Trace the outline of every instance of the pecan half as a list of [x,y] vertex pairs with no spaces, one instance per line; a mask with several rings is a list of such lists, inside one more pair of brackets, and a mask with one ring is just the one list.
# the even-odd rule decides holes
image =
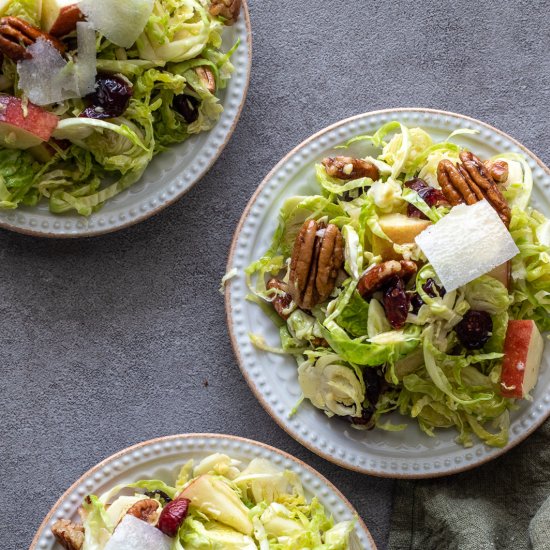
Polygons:
[[380,175],[378,168],[372,163],[364,160],[351,157],[338,156],[336,157],[328,157],[323,159],[322,163],[328,175],[335,178],[346,180],[351,180],[366,177],[375,181],[379,179]]
[[160,514],[159,508],[160,504],[157,500],[153,499],[144,499],[137,502],[127,511],[127,515],[131,515],[143,521],[151,524],[155,524]]
[[337,226],[332,224],[326,225],[317,223],[314,219],[304,223],[296,239],[291,260],[289,282],[289,291],[297,305],[303,309],[309,309],[326,300],[334,289],[339,269],[341,268],[344,260],[343,247],[343,238]]
[[195,69],[196,73],[205,86],[211,94],[214,94],[216,90],[216,84],[215,77],[213,71],[208,67],[204,66],[200,66]]
[[485,167],[493,179],[497,183],[502,183],[506,182],[509,176],[509,166],[507,162],[503,160],[487,160],[483,162]]
[[242,0],[212,0],[212,3],[209,9],[211,15],[216,16],[220,16],[226,19],[225,24],[230,25],[234,24],[238,18],[242,4]]
[[7,57],[15,61],[32,58],[26,49],[41,38],[49,41],[61,53],[65,53],[65,46],[56,38],[31,25],[20,18],[8,16],[0,19],[0,52]]
[[288,286],[283,282],[275,278],[271,278],[268,282],[266,286],[268,290],[272,289],[276,289],[285,293],[283,294],[277,293],[271,303],[278,314],[282,319],[287,320],[290,314],[284,310],[288,310],[288,309],[292,301],[292,296],[288,292]]
[[391,260],[375,265],[366,270],[362,275],[358,283],[357,289],[363,298],[369,298],[377,291],[381,289],[397,277],[406,281],[416,274],[417,270],[417,266],[414,261],[404,260],[399,261],[395,260]]
[[66,519],[60,519],[53,524],[51,528],[52,533],[63,548],[67,550],[80,550],[84,543],[84,527]]
[[459,154],[461,162],[456,165],[449,160],[440,161],[437,172],[438,176],[438,181],[444,194],[453,207],[464,202],[470,205],[485,199],[493,206],[506,226],[509,225],[511,213],[509,206],[489,171],[477,156],[468,151],[464,151]]

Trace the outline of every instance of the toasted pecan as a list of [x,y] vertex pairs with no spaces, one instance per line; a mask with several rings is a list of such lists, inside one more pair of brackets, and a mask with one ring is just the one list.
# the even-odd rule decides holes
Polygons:
[[[462,151],[460,155],[460,162],[455,165],[452,161],[445,159],[440,162],[437,169],[438,181],[445,196],[453,206],[463,203],[471,205],[485,199],[493,206],[506,226],[510,224],[511,211],[505,199],[488,169],[477,156],[468,151]],[[503,167],[501,165],[498,171],[502,171]],[[501,172],[499,177],[504,177]]]
[[397,277],[406,281],[416,274],[417,270],[417,265],[414,261],[406,260],[396,261],[398,260],[390,260],[373,266],[369,268],[364,272],[359,280],[357,288],[362,297],[369,298],[377,291],[382,289],[388,282]]
[[79,525],[67,519],[59,519],[52,525],[51,529],[52,533],[61,546],[67,550],[80,550],[84,543],[84,529],[82,525]]
[[7,57],[15,61],[19,61],[25,59],[29,59],[31,56],[27,50],[27,48],[35,43],[40,39],[44,39],[48,41],[61,53],[65,53],[65,46],[58,39],[23,20],[17,17],[8,16],[0,19],[0,52]]
[[325,225],[309,219],[303,225],[296,239],[291,259],[289,282],[289,291],[297,305],[303,309],[310,309],[328,298],[334,289],[337,277],[344,260],[342,235],[338,227],[332,224]]
[[212,2],[209,10],[212,16],[220,16],[224,18],[227,25],[231,25],[235,23],[239,16],[242,4],[242,0],[212,0]]
[[493,179],[497,183],[503,183],[507,181],[509,176],[509,166],[507,162],[503,160],[487,160],[483,162],[485,167]]
[[335,157],[328,157],[323,159],[322,163],[328,175],[335,178],[346,180],[351,180],[366,177],[374,181],[378,180],[380,176],[379,169],[371,162],[361,159],[350,157],[339,156]]
[[143,521],[148,523],[155,524],[160,512],[159,508],[160,504],[157,500],[153,499],[143,499],[138,501],[127,511],[127,515],[131,515]]

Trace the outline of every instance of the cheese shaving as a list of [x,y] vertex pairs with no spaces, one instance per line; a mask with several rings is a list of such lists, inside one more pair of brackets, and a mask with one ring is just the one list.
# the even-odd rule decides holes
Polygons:
[[113,43],[124,48],[130,48],[136,41],[143,31],[153,11],[154,0],[81,0],[79,7],[93,27]]
[[483,275],[517,255],[519,250],[507,229],[500,219],[497,213],[487,201],[484,200],[472,205],[460,205],[453,208],[450,213],[435,224],[429,227],[417,236],[415,240],[432,265],[448,293]]
[[75,61],[67,62],[57,49],[47,40],[41,38],[27,49],[32,57],[18,63],[19,85],[31,102],[40,106],[63,102],[69,99],[80,98],[92,92],[95,86],[96,66],[96,55],[95,32],[91,26],[86,23],[78,23],[77,27],[78,47],[78,55]]

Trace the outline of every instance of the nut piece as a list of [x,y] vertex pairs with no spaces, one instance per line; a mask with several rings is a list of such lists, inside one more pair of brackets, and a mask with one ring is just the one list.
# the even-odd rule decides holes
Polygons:
[[225,24],[228,25],[233,25],[238,18],[241,8],[242,0],[213,0],[209,10],[211,15],[216,16],[220,16],[226,19]]
[[[507,227],[510,223],[511,211],[505,199],[488,170],[476,155],[468,151],[460,152],[460,162],[456,166],[449,160],[441,160],[438,166],[438,181],[445,196],[453,206],[463,203],[473,204],[485,198],[493,207]],[[502,177],[502,165],[499,169]]]
[[395,260],[390,260],[369,268],[362,275],[358,283],[357,289],[361,296],[366,299],[371,297],[375,292],[381,289],[395,278],[400,278],[406,281],[416,274],[417,270],[417,266],[414,261],[404,260],[399,261]]
[[137,502],[127,511],[127,515],[133,516],[147,523],[154,525],[157,521],[161,511],[159,510],[160,504],[156,499],[144,499]]
[[308,310],[327,299],[333,290],[335,285],[338,272],[344,262],[343,245],[343,238],[337,226],[332,224],[326,225],[317,223],[314,219],[305,222],[296,239],[291,259],[289,283],[289,291],[293,299],[300,308]]
[[216,83],[214,74],[210,68],[205,66],[200,66],[195,69],[196,73],[202,82],[206,87],[211,94],[214,94],[216,90]]
[[380,175],[378,168],[372,163],[364,160],[351,157],[338,156],[333,158],[329,157],[325,158],[322,162],[328,175],[331,177],[347,180],[351,180],[366,177],[375,181],[379,179]]
[[8,16],[0,19],[0,52],[7,57],[14,61],[18,61],[31,58],[31,55],[27,52],[27,48],[38,41],[41,38],[48,40],[61,53],[65,53],[65,47],[59,40],[35,27],[20,18]]
[[507,162],[502,160],[498,160],[494,161],[490,160],[483,161],[485,167],[493,179],[497,183],[502,183],[506,182],[509,176],[509,166]]
[[52,525],[51,530],[56,539],[64,549],[68,550],[80,550],[84,543],[84,529],[82,525],[78,525],[67,519],[60,519]]
[[277,293],[271,303],[278,314],[282,319],[287,320],[290,314],[289,312],[285,311],[289,308],[292,301],[292,296],[288,292],[288,285],[281,281],[275,278],[271,278],[268,282],[266,286],[268,290],[272,289],[276,289],[285,293],[283,294]]

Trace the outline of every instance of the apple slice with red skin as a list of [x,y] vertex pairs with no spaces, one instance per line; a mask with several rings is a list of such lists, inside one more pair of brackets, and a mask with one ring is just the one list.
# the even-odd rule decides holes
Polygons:
[[76,28],[77,23],[84,20],[84,16],[78,6],[80,0],[43,0],[42,17],[42,29],[54,36],[61,37],[73,32]]
[[506,397],[518,399],[524,399],[535,386],[537,382],[544,346],[544,341],[534,321],[530,320],[509,320],[504,346],[504,354],[501,377],[501,394]]
[[11,96],[0,96],[0,145],[7,148],[18,149],[27,149],[48,141],[51,137],[52,133],[58,124],[59,118],[55,115],[29,102],[24,108],[22,101],[18,98]]

